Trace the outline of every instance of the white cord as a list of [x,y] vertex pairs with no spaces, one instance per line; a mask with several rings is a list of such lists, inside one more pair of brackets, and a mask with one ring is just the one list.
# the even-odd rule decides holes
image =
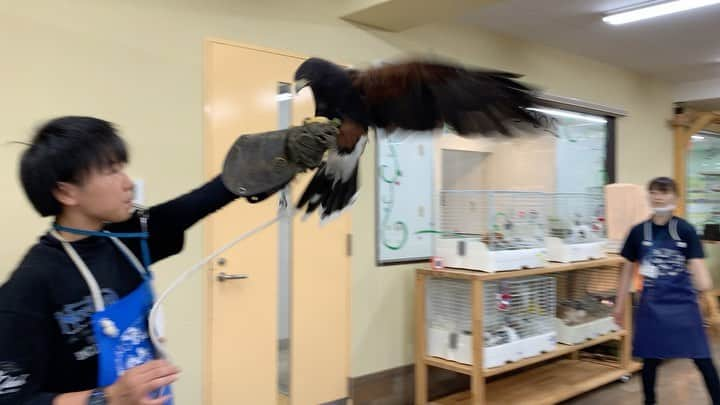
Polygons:
[[49,233],[59,241],[60,241],[64,249],[80,272],[87,284],[90,291],[94,306],[96,312],[105,311],[105,306],[101,291],[94,276],[76,251],[69,242],[62,237],[56,230],[51,229]]
[[163,344],[159,340],[155,326],[157,315],[157,311],[161,304],[169,294],[173,290],[191,275],[202,268],[208,263],[241,241],[261,231],[287,215],[282,212],[271,220],[239,236],[235,239],[226,244],[193,266],[184,271],[179,277],[174,280],[171,284],[160,296],[154,304],[149,315],[149,331],[150,337],[154,345],[158,349],[160,356],[169,360],[169,355]]

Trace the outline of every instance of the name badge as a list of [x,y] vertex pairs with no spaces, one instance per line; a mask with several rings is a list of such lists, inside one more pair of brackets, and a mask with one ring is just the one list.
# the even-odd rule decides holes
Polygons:
[[650,241],[643,241],[642,244],[644,246],[652,246],[652,242]]
[[687,247],[687,243],[686,242],[678,241],[677,244],[678,247],[683,248]]

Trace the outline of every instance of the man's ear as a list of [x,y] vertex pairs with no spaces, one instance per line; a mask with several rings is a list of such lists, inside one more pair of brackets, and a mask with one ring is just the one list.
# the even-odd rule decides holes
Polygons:
[[77,196],[78,192],[78,187],[72,183],[64,182],[58,182],[52,192],[55,199],[63,205],[68,206],[73,206],[78,204]]

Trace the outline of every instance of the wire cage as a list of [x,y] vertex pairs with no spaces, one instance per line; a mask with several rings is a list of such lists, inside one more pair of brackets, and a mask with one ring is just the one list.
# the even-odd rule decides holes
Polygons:
[[605,219],[604,198],[602,194],[580,193],[549,193],[548,195],[551,199],[548,221],[549,231],[549,236],[559,238],[568,244],[591,242],[605,239],[605,228],[604,223]]
[[604,192],[605,186],[603,185],[601,186],[595,186],[585,187],[585,191],[586,193],[595,194],[603,194]]
[[494,367],[524,358],[538,355],[555,349],[556,337],[554,315],[556,311],[556,279],[544,276],[518,278],[485,283],[485,310],[483,321],[485,349],[485,355],[488,359],[486,367]]
[[[491,368],[555,349],[556,280],[552,277],[536,276],[499,281],[484,282],[484,311],[483,315],[484,367]],[[426,318],[428,327],[427,350],[429,355],[472,365],[472,324],[471,281],[442,278],[430,278],[426,285]]]
[[548,225],[548,233],[546,241],[548,250],[548,261],[570,262],[605,257],[606,228],[605,223],[605,201],[603,193],[547,193],[549,200]]
[[617,267],[601,267],[554,274],[557,286],[557,297],[556,328],[558,336],[558,342],[568,344],[576,344],[588,339],[592,339],[619,329],[612,317],[620,276],[621,269]]
[[538,247],[542,246],[545,233],[545,217],[547,209],[544,193],[538,192],[508,191],[454,190],[446,190],[441,192],[440,198],[441,220],[441,229],[447,236],[478,237],[484,241],[490,250],[512,250]]
[[520,191],[470,190],[442,190],[439,197],[441,234],[436,240],[436,256],[442,257],[447,267],[456,267],[487,271],[496,271],[540,266],[544,265],[545,239],[546,233],[547,199],[545,193]]
[[426,284],[426,301],[427,355],[468,364],[472,364],[472,314],[471,281],[445,278],[428,278]]

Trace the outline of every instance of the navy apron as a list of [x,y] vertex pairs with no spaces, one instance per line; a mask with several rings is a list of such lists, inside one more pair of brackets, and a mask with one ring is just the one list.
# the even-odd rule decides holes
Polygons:
[[[138,234],[117,234],[82,231],[57,226],[54,228],[70,232],[109,237],[126,258],[141,275],[143,282],[133,291],[109,306],[105,306],[100,289],[95,278],[70,243],[64,240],[55,230],[51,230],[51,234],[62,243],[63,247],[82,275],[89,287],[95,308],[95,312],[91,317],[91,325],[98,350],[98,387],[105,387],[111,385],[127,370],[145,363],[156,358],[157,354],[149,336],[148,325],[148,315],[154,301],[151,273],[146,269],[149,261],[146,244],[143,248],[143,255],[146,262],[146,267],[142,265],[130,250],[117,238],[109,235],[122,235],[136,238]],[[168,385],[150,394],[151,399],[172,394]],[[173,401],[169,399],[163,405],[172,405]]]
[[643,277],[643,289],[636,317],[634,339],[634,356],[642,358],[710,358],[710,351],[696,294],[683,250],[688,245],[681,240],[677,232],[677,218],[672,218],[668,226],[672,240],[653,240],[651,220],[644,223],[644,239],[642,243],[640,272]]

